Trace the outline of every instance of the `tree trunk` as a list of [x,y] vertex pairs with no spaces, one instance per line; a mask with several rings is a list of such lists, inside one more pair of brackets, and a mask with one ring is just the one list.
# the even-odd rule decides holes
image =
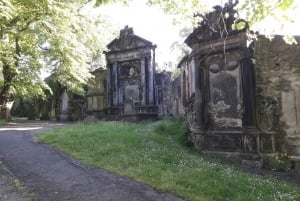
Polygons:
[[16,72],[14,68],[9,65],[4,63],[2,72],[3,74],[4,82],[0,92],[0,96],[1,114],[1,118],[5,119],[6,121],[10,121],[11,117],[10,113],[13,101],[14,101],[14,97],[10,92],[10,88],[13,87],[12,84],[12,82],[16,75]]
[[1,110],[1,118],[5,120],[7,122],[11,121],[11,111],[14,101],[10,101],[12,102],[6,102],[6,104],[4,105],[2,105]]

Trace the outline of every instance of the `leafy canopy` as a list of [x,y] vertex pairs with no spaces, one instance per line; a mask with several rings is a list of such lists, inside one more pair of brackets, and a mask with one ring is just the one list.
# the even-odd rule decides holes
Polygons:
[[[284,29],[287,22],[292,22],[292,19],[288,15],[291,11],[295,12],[296,8],[296,0],[279,0],[281,1],[267,0],[262,1],[260,0],[241,0],[237,7],[238,13],[237,19],[241,18],[249,22],[250,29],[255,31],[266,32],[266,28],[270,28],[270,23],[265,23],[271,20],[276,22],[277,27],[271,27],[274,28],[273,33],[281,29]],[[213,5],[211,1],[191,0],[148,0],[148,5],[157,5],[161,7],[165,12],[173,16],[174,20],[174,23],[182,27],[179,35],[181,39],[178,41],[174,42],[171,48],[176,51],[181,50],[181,57],[186,54],[189,50],[183,42],[186,37],[192,32],[194,28],[202,19],[197,17],[193,17],[197,12],[202,14],[211,11]],[[223,4],[230,2],[234,3],[236,1],[230,0],[220,0],[218,4]],[[287,42],[293,42],[293,38],[286,34]],[[263,23],[268,24],[264,26],[263,27]]]
[[[98,59],[108,40],[112,39],[112,34],[115,33],[114,28],[108,22],[106,18],[96,13],[88,13],[91,8],[96,4],[92,1],[80,1],[70,0],[66,1],[58,0],[0,0],[0,93],[1,99],[0,104],[16,96],[37,96],[44,95],[45,89],[51,90],[41,76],[42,70],[52,74],[52,78],[57,80],[63,86],[76,93],[83,93],[83,86],[91,76],[89,72],[92,63]],[[109,1],[98,1],[97,3],[105,3]]]

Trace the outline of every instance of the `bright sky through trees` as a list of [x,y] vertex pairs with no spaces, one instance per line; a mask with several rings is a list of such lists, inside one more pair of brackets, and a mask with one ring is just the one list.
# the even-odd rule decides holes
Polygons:
[[[157,58],[156,59],[160,66],[167,62],[171,61],[175,63],[178,56],[173,52],[171,52],[170,47],[174,41],[182,40],[179,36],[179,32],[183,25],[174,25],[171,16],[167,16],[160,8],[153,6],[150,7],[146,5],[146,0],[133,0],[129,2],[129,6],[125,6],[121,4],[110,4],[99,8],[100,12],[109,16],[121,29],[126,25],[133,27],[136,34],[155,43],[158,47],[156,52]],[[288,16],[296,22],[292,23],[285,22],[285,27],[281,30],[280,24],[271,19],[267,19],[266,22],[260,25],[259,29],[267,34],[275,33],[278,34],[283,34],[300,35],[300,20],[298,16],[299,14],[300,2],[296,0],[295,3],[299,7],[293,12],[288,13]],[[216,5],[222,5],[228,1],[226,0],[202,0],[209,7]]]

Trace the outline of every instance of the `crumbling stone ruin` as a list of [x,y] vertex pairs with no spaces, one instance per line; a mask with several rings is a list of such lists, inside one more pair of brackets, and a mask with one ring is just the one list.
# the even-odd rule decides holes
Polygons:
[[255,42],[254,40],[254,58],[256,69],[256,101],[257,109],[258,127],[267,133],[272,133],[275,135],[276,143],[276,147],[290,154],[296,160],[300,160],[300,43],[300,36],[295,36],[297,43],[292,45],[286,44],[282,36],[275,36],[271,41],[263,36],[259,36]]
[[186,44],[192,48],[192,53],[182,61],[183,83],[184,91],[184,97],[187,109],[186,118],[188,122],[191,133],[190,138],[196,146],[204,150],[215,152],[219,151],[226,152],[253,153],[263,151],[272,151],[276,148],[272,145],[271,150],[263,150],[262,141],[262,137],[266,136],[268,143],[272,143],[273,135],[267,135],[258,129],[255,112],[255,81],[254,66],[251,60],[251,52],[247,45],[247,23],[242,30],[233,30],[234,15],[236,11],[234,9],[234,4],[229,3],[223,8],[216,6],[214,11],[203,16],[203,20],[199,26],[190,34],[186,40]]
[[[208,153],[228,153],[246,156],[250,154],[265,153],[286,152],[295,160],[300,160],[300,118],[300,83],[300,44],[289,45],[285,43],[282,36],[275,36],[272,40],[260,35],[249,45],[249,28],[246,21],[234,18],[236,11],[233,7],[237,4],[231,1],[223,7],[215,6],[214,11],[202,16],[203,20],[199,25],[187,38],[185,42],[192,50],[191,54],[185,56],[178,65],[181,70],[181,74],[174,84],[176,89],[180,86],[180,90],[174,90],[174,96],[177,97],[175,107],[176,115],[180,116],[184,115],[190,131],[189,138],[193,145]],[[235,23],[242,23],[241,29],[234,29]],[[295,37],[298,43],[300,38]],[[179,109],[183,107],[185,111]]]

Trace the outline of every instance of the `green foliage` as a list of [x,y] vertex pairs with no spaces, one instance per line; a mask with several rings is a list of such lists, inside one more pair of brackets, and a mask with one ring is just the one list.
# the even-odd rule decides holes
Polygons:
[[204,2],[203,1],[195,0],[148,0],[148,5],[154,6],[157,5],[162,8],[165,12],[173,16],[175,25],[176,24],[185,23],[186,26],[190,27],[191,25],[195,25],[195,21],[193,20],[193,16],[195,13],[204,11],[206,6]]
[[269,1],[251,0],[245,0],[241,6],[241,10],[246,12],[246,19],[251,23],[249,24],[253,25],[262,21],[266,18],[268,17],[272,17],[279,21],[281,23],[282,23],[289,19],[286,12],[289,9],[293,7],[294,0],[287,0],[275,1],[267,0]]
[[126,176],[153,186],[158,189],[176,194],[186,200],[199,200],[222,201],[226,200],[235,201],[245,200],[247,201],[262,200],[266,201],[281,200],[300,200],[300,191],[299,187],[287,184],[271,179],[262,178],[257,176],[252,176],[239,171],[231,165],[204,157],[194,150],[182,145],[181,137],[185,136],[185,126],[182,122],[172,119],[167,119],[157,122],[144,122],[136,124],[120,122],[99,122],[98,124],[88,125],[79,124],[60,128],[38,135],[43,142],[49,143],[59,149],[91,165],[103,168],[111,172]]
[[[292,19],[288,17],[289,12],[296,9],[295,0],[282,0],[278,1],[268,0],[243,0],[237,7],[238,13],[239,14],[235,17],[247,20],[250,25],[250,29],[256,31],[266,31],[261,24],[267,19],[271,18],[275,19],[277,26],[274,26],[273,32],[278,31],[278,27],[284,28],[285,24],[288,22],[292,22]],[[172,45],[172,49],[182,50],[179,54],[181,58],[186,55],[189,50],[184,44],[184,40],[192,31],[194,27],[203,19],[194,17],[193,18],[194,14],[200,13],[203,14],[212,10],[212,6],[210,1],[188,0],[148,0],[148,4],[154,6],[158,6],[162,8],[165,12],[173,17],[174,23],[182,27],[182,33],[180,33],[181,40],[176,42]],[[235,29],[240,29],[245,27],[245,22],[240,22],[235,25]],[[295,43],[295,39],[292,37],[287,37],[286,41],[290,43]],[[214,1],[218,4],[224,4],[229,2],[229,0],[220,1]],[[264,26],[270,30],[270,26],[268,23]]]
[[[70,0],[66,1],[56,0],[42,0],[38,1],[28,0],[0,0],[0,91],[1,101],[18,96],[25,96],[29,97],[40,96],[45,96],[44,91],[52,91],[40,75],[43,70],[53,74],[53,78],[70,91],[80,94],[83,93],[83,87],[91,77],[90,71],[92,62],[97,59],[104,48],[106,43],[112,38],[113,28],[103,16],[91,11],[94,5],[87,1],[78,1]],[[104,30],[108,32],[109,34],[105,33]]]
[[[285,22],[290,20],[288,16],[288,11],[295,8],[295,0],[282,0],[278,1],[268,0],[263,1],[259,0],[243,0],[237,11],[240,13],[246,13],[245,17],[252,27],[252,25],[259,23],[269,17],[275,18],[280,24],[284,25]],[[190,27],[187,24],[191,23],[195,25],[195,22],[192,16],[196,13],[203,13],[211,10],[205,1],[193,0],[148,0],[148,5],[157,5],[161,7],[166,13],[173,15],[176,22],[182,22],[186,24],[186,27]],[[216,3],[223,4],[228,3],[228,1],[221,1]]]
[[263,158],[263,164],[264,168],[272,170],[283,171],[289,170],[287,169],[290,168],[291,162],[291,157],[286,153],[278,153],[277,155],[273,156],[264,155]]
[[6,122],[2,119],[0,119],[0,127],[4,125],[5,123]]
[[122,1],[118,0],[96,0],[95,6],[97,7],[98,6],[109,3],[120,2],[124,3],[124,5],[129,4],[127,3],[131,0],[120,0]]

